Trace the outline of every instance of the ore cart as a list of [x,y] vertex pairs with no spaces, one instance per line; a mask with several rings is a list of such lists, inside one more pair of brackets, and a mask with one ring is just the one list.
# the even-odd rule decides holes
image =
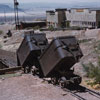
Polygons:
[[43,33],[39,34],[29,34],[25,35],[25,36],[18,50],[17,51],[17,60],[18,66],[23,66],[24,70],[25,73],[29,73],[31,70],[32,66],[34,66],[38,67],[39,65],[37,58],[38,60],[38,58],[41,54],[47,47],[48,46],[48,42],[45,34]]
[[83,55],[81,50],[79,46],[79,44],[77,40],[74,36],[65,36],[67,37],[62,37],[54,38],[53,40],[48,47],[44,52],[39,59],[40,64],[42,72],[43,72],[44,77],[51,77],[51,82],[54,84],[59,84],[64,87],[70,84],[80,84],[81,82],[81,77],[77,75],[74,74],[74,70],[72,68],[73,65],[79,61],[79,60]]

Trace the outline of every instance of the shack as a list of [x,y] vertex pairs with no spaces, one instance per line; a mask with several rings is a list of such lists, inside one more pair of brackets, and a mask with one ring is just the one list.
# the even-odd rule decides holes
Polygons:
[[20,27],[21,29],[30,28],[38,27],[41,28],[46,27],[46,21],[33,21],[29,22],[31,21],[25,21],[27,22],[22,22],[20,23]]

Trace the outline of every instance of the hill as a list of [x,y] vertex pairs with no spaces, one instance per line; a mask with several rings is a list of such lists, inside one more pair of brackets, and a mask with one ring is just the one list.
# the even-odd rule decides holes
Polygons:
[[[10,13],[14,11],[14,8],[6,4],[0,4],[0,13],[5,13],[3,12]],[[23,11],[23,10],[19,8],[19,11]]]
[[0,4],[0,13],[7,12],[13,12],[13,8],[12,8],[9,6],[5,4]]

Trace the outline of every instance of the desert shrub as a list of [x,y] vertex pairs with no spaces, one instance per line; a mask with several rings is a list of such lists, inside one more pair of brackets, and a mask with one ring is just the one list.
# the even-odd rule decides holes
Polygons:
[[79,40],[79,43],[85,43],[91,41],[93,39],[82,39],[84,40]]
[[51,31],[54,31],[54,27],[51,25],[51,27],[50,25],[48,29]]
[[92,78],[94,80],[93,83],[94,84],[100,84],[100,56],[98,59],[98,65],[96,67],[94,64],[90,62],[89,64],[82,64],[83,68],[86,73],[86,75],[88,78]]
[[83,64],[82,62],[82,66],[85,73],[86,71],[86,77],[90,76],[89,75],[89,71],[90,73],[88,64]]

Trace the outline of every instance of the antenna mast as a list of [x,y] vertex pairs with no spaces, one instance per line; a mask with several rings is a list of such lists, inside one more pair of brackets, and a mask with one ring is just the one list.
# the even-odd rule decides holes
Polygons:
[[18,12],[18,8],[19,2],[18,4],[17,0],[14,0],[14,7],[15,19],[16,30],[19,29],[19,19]]

